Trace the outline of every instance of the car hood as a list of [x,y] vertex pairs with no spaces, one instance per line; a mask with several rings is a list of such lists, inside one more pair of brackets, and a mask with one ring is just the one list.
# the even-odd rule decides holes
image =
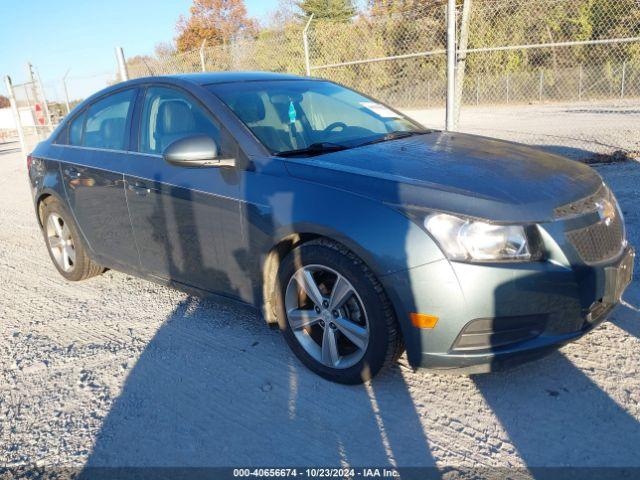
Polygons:
[[400,209],[419,212],[433,210],[442,211],[502,222],[541,222],[553,220],[555,208],[592,194],[601,186],[602,180],[594,170],[583,164],[537,149],[505,141],[461,133],[433,132],[427,134],[355,148],[303,159],[290,158],[286,163],[287,169],[293,177],[324,184],[378,200]]

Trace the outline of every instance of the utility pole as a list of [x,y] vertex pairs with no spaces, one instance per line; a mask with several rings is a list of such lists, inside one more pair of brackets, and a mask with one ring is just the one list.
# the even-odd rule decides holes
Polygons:
[[115,50],[117,61],[119,75],[122,82],[127,81],[129,77],[126,64],[124,53],[122,47],[116,47]]

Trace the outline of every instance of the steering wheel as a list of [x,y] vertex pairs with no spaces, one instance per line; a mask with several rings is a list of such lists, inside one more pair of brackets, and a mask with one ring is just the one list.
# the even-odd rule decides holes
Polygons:
[[338,121],[336,121],[327,126],[323,131],[325,133],[329,133],[338,128],[339,128],[343,131],[347,129],[348,128],[346,124],[342,122]]

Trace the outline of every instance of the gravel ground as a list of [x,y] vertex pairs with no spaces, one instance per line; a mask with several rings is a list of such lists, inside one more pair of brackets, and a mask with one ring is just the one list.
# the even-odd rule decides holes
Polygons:
[[[550,357],[509,372],[469,377],[410,371],[403,362],[364,386],[349,387],[329,383],[308,372],[290,353],[281,335],[257,320],[253,311],[240,305],[197,298],[113,271],[83,283],[69,284],[57,274],[48,257],[32,211],[23,162],[16,153],[0,155],[0,370],[0,466],[35,464],[46,466],[120,465],[136,466],[361,465],[436,465],[442,468],[490,466],[515,467],[560,466],[640,466],[640,323],[638,313],[620,306],[609,322]],[[640,245],[640,163],[632,162],[598,168],[617,194],[627,214],[631,242]],[[640,282],[637,275],[626,300],[640,305]]]
[[[640,104],[637,100],[609,103],[589,103],[493,106],[487,107],[464,106],[461,112],[459,130],[465,132],[505,139],[540,146],[576,159],[590,158],[594,152],[608,154],[618,150],[630,152],[632,156],[640,156]],[[445,109],[431,109],[429,110],[404,110],[409,115],[429,127],[444,128]]]

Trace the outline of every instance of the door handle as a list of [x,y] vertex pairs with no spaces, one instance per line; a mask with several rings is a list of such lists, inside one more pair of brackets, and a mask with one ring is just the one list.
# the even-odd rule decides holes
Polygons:
[[72,167],[68,167],[63,170],[63,172],[67,177],[74,178],[78,178],[82,175],[81,174],[76,168]]
[[129,184],[129,190],[134,192],[137,195],[143,196],[148,194],[151,193],[151,189],[147,187],[147,185],[142,182],[137,181],[133,184]]

